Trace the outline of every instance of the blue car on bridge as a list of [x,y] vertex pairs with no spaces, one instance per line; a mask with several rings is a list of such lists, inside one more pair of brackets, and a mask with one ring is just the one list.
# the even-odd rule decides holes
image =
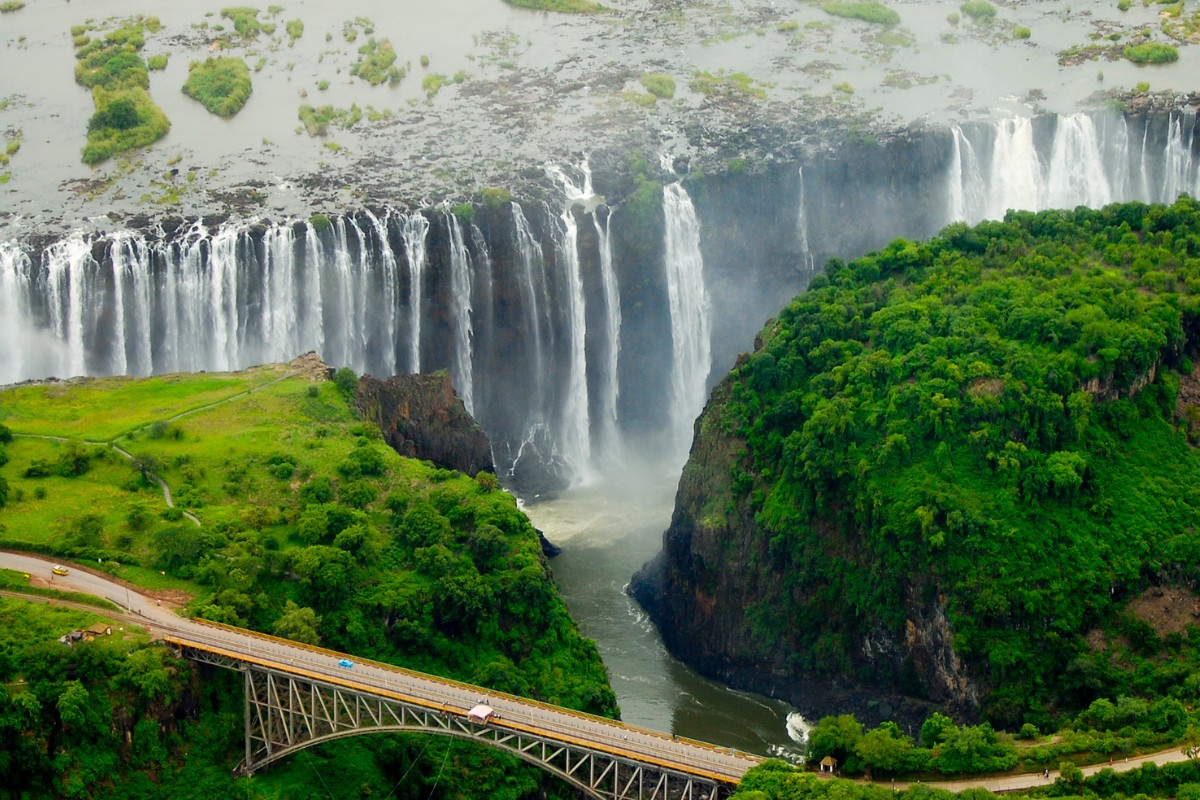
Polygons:
[[353,667],[353,662],[349,659],[343,658],[338,661],[338,666],[348,669]]

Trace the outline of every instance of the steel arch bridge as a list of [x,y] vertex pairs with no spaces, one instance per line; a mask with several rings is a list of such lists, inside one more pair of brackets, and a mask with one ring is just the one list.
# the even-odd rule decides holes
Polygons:
[[237,771],[247,775],[299,750],[348,736],[388,732],[415,732],[446,736],[495,747],[555,775],[595,800],[723,800],[733,793],[737,781],[715,775],[694,774],[668,764],[639,759],[578,739],[545,733],[509,720],[479,723],[456,709],[431,707],[397,693],[360,689],[298,670],[282,669],[246,660],[233,653],[224,653],[168,636],[185,658],[243,672],[244,680],[245,756]]

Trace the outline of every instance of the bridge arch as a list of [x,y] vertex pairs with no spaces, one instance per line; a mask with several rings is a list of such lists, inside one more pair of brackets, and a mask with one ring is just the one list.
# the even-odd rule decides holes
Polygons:
[[554,763],[527,751],[517,745],[496,741],[490,737],[478,736],[462,731],[432,728],[414,725],[398,726],[379,726],[366,729],[339,731],[313,738],[276,751],[254,763],[253,768],[239,767],[243,774],[250,774],[299,751],[328,742],[350,737],[380,733],[417,733],[444,737],[486,745],[508,753],[561,779],[594,800],[608,800],[608,797]]

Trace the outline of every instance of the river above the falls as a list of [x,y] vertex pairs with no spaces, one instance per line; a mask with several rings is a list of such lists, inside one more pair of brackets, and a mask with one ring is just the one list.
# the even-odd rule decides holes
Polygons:
[[564,549],[550,564],[560,591],[583,634],[597,642],[626,723],[728,746],[759,755],[798,760],[803,750],[801,740],[804,721],[788,704],[756,694],[734,690],[701,676],[668,653],[654,624],[624,589],[633,573],[657,553],[671,514],[678,477],[678,469],[634,469],[565,491],[558,498],[526,505],[523,509],[548,539]]

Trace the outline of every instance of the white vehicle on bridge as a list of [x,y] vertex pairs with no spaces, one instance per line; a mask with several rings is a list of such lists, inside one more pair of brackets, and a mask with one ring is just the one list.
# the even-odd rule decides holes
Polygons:
[[467,712],[467,716],[470,721],[478,723],[488,723],[495,715],[494,709],[489,706],[482,704],[477,704]]

